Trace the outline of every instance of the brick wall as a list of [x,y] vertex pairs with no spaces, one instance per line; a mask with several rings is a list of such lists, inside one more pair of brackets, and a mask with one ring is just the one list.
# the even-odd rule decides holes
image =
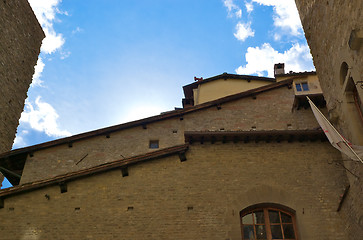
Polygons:
[[344,224],[337,209],[339,198],[347,182],[344,170],[331,162],[341,157],[327,142],[319,142],[243,143],[198,143],[191,145],[186,153],[187,161],[181,163],[178,156],[172,156],[135,165],[129,167],[129,177],[123,177],[119,169],[68,182],[68,191],[61,194],[58,186],[52,186],[6,198],[4,202],[4,208],[0,209],[0,224],[1,239],[154,239],[241,239],[239,212],[252,204],[268,202],[281,204],[295,210],[298,230],[300,239],[348,239],[343,232]]
[[[363,30],[363,17],[362,13],[363,5],[363,1],[359,0],[345,1],[339,1],[295,0],[298,8],[307,40],[310,47],[316,69],[329,111],[330,119],[342,134],[354,144],[363,146],[363,122],[360,118],[356,107],[347,87],[343,82],[341,75],[341,66],[346,63],[352,78],[357,86],[357,91],[359,92],[361,100],[363,100],[363,90],[358,82],[363,80],[363,47],[361,46],[359,50],[352,49],[348,46],[352,30]],[[360,199],[363,194],[362,184],[363,172],[362,164],[350,161],[345,161],[345,166],[350,172],[347,171],[347,175],[350,181],[351,188],[347,197],[345,206],[342,210],[348,224],[347,229],[347,233],[358,233],[363,237],[363,201]]]
[[99,136],[79,141],[74,142],[70,148],[68,144],[66,144],[34,152],[33,157],[28,157],[24,169],[21,181],[21,184],[55,176],[101,164],[106,162],[113,161],[126,157],[134,156],[154,150],[149,148],[149,140],[159,140],[160,149],[184,143],[184,131],[201,131],[205,130],[216,131],[250,131],[254,126],[256,130],[316,129],[318,125],[310,109],[292,110],[294,98],[294,90],[283,87],[256,95],[256,99],[250,97],[223,104],[220,110],[214,107],[194,112],[184,115],[182,120],[178,117],[161,121],[146,125],[146,129],[140,126],[116,132],[110,134],[108,139],[106,136]]
[[[25,0],[5,0],[0,2],[0,95],[0,153],[10,150],[14,140],[19,118],[24,106],[24,102],[27,96],[27,91],[33,75],[34,69],[40,49],[40,45],[44,35],[27,1]],[[2,176],[0,172],[0,185],[2,182]]]

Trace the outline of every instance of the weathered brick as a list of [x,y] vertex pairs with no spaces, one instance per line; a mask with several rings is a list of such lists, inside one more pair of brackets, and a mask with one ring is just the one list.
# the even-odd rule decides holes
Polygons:
[[[344,234],[344,223],[336,209],[339,203],[339,197],[347,182],[344,170],[329,161],[340,158],[339,152],[331,148],[328,142],[258,143],[197,143],[190,146],[187,152],[187,161],[181,163],[177,155],[129,166],[129,177],[122,177],[120,169],[68,182],[68,192],[61,194],[58,186],[51,186],[5,199],[5,207],[0,210],[0,218],[4,239],[20,239],[25,236],[47,239],[112,239],[116,236],[121,239],[241,239],[239,212],[244,208],[256,203],[280,203],[295,210],[300,239],[348,239]],[[50,196],[48,201],[44,195]]]
[[[363,100],[363,89],[360,84],[363,79],[363,46],[358,49],[350,48],[349,43],[352,31],[359,30],[363,30],[363,1],[359,0],[345,1],[339,1],[329,0],[325,1],[311,0],[295,0],[302,22],[305,33],[312,55],[322,89],[326,100],[330,118],[333,123],[342,134],[355,145],[363,145],[363,120],[360,115],[351,96],[351,90],[353,86],[347,86],[344,82],[346,76],[341,68],[346,65],[349,76],[356,87],[361,103]],[[348,236],[353,235],[352,238],[356,239],[354,235],[363,236],[363,202],[361,198],[363,194],[362,184],[363,172],[362,164],[350,161],[347,157],[344,162],[344,166],[348,169],[347,174],[350,184],[350,189],[346,199],[346,202],[341,211],[342,216],[347,222],[346,232]]]
[[250,131],[253,125],[258,130],[288,130],[288,124],[292,124],[290,130],[296,130],[315,129],[319,127],[310,109],[292,110],[294,98],[294,90],[284,87],[258,94],[255,100],[250,97],[226,103],[222,105],[220,111],[216,107],[212,107],[184,115],[184,121],[177,117],[148,124],[145,129],[141,126],[131,128],[116,132],[110,134],[109,139],[105,136],[98,136],[74,142],[71,148],[66,144],[33,152],[35,156],[27,158],[22,177],[21,184],[51,177],[69,172],[87,168],[126,157],[129,157],[152,151],[154,150],[149,148],[149,140],[159,139],[160,148],[165,148],[184,143],[184,131],[221,131]]
[[[12,146],[21,113],[24,107],[24,102],[27,96],[28,88],[32,80],[32,76],[34,72],[34,65],[36,64],[40,49],[41,42],[44,37],[44,34],[31,8],[26,0],[5,0],[0,2],[0,95],[0,153],[10,150]],[[4,176],[0,172],[0,187]]]

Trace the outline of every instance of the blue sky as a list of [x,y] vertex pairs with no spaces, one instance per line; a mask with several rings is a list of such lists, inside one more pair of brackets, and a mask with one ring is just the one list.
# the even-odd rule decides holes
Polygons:
[[43,41],[40,55],[18,130],[13,148],[18,148],[154,115],[180,107],[183,95],[182,86],[193,82],[193,76],[207,78],[226,72],[230,73],[273,77],[273,63],[284,62],[287,71],[309,71],[314,70],[310,53],[301,26],[294,0],[168,0],[46,0],[28,0],[47,36]]

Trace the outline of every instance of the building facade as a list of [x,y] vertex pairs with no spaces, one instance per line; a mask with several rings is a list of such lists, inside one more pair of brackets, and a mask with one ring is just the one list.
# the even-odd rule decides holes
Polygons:
[[249,239],[360,239],[363,234],[361,165],[350,161],[330,146],[314,117],[305,98],[309,96],[352,143],[362,146],[362,57],[363,21],[361,11],[363,5],[362,1],[330,1],[296,0],[308,42],[312,52],[318,75],[313,72],[285,74],[282,63],[275,66],[275,78],[262,78],[229,74],[223,74],[184,86],[183,108],[147,118],[25,148],[10,151],[18,123],[44,35],[27,1],[0,1],[0,110],[0,170],[15,187],[0,190],[0,239]]
[[[0,152],[9,151],[12,146],[21,113],[23,110],[28,88],[32,81],[32,76],[34,72],[34,68],[40,51],[40,47],[44,34],[29,4],[26,0],[14,0],[10,1],[0,1],[0,94]],[[0,188],[3,181],[3,177],[0,173]]]
[[[10,171],[18,172],[20,176],[6,174],[15,187],[0,191],[0,228],[3,239],[183,239],[357,239],[347,237],[340,210],[344,204],[344,195],[348,182],[340,153],[330,145],[310,110],[300,98],[302,90],[316,102],[321,101],[321,94],[314,93],[314,81],[309,79],[314,73],[282,74],[269,84],[230,95],[223,96],[213,100],[132,122],[114,126],[0,154],[0,165]],[[219,76],[203,84],[214,81],[223,85],[226,81],[219,81]],[[242,75],[239,84],[250,84]],[[301,85],[305,80],[311,92]],[[323,106],[322,111],[328,113]]]
[[[347,1],[335,1],[295,0],[304,30],[307,41],[310,47],[316,69],[327,104],[330,120],[337,129],[353,144],[363,146],[363,50],[363,17],[362,12],[363,6],[363,2],[359,0]],[[349,224],[347,226],[347,233],[363,235],[363,202],[361,198],[363,194],[362,186],[363,170],[362,164],[345,159],[344,164],[347,169],[347,175],[349,179],[350,185],[349,193],[346,200],[347,204],[342,209],[342,215]]]

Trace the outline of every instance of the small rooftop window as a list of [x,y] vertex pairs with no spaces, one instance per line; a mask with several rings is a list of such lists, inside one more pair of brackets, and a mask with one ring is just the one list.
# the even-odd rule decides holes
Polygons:
[[309,91],[309,87],[307,82],[303,82],[305,83],[301,83],[303,90],[304,91]]
[[159,148],[159,140],[150,140],[149,143],[149,148],[151,149],[155,149]]

